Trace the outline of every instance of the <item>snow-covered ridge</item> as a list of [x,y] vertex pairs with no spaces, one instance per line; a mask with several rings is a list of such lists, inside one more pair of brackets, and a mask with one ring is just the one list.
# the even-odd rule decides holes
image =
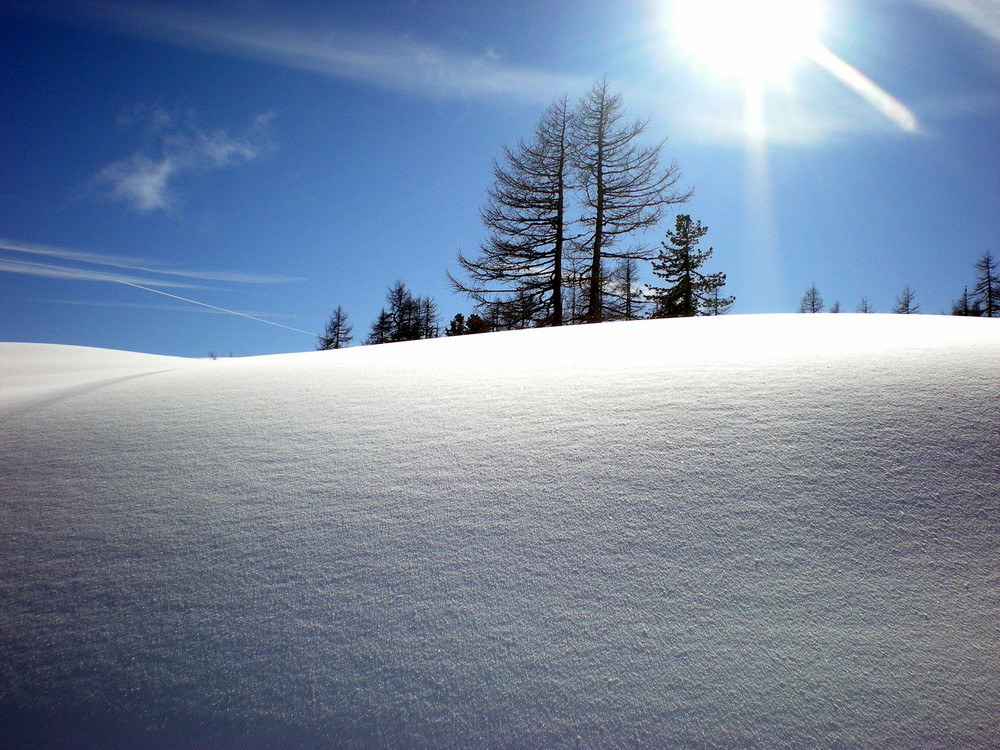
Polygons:
[[86,347],[24,343],[0,343],[0,403],[40,397],[54,390],[85,387],[90,384],[142,376],[147,374],[189,366],[197,360]]
[[0,344],[0,739],[0,746],[285,747],[1000,747],[1000,664],[1000,321],[930,316],[790,315],[658,321],[493,334],[333,351],[212,361],[36,345]]

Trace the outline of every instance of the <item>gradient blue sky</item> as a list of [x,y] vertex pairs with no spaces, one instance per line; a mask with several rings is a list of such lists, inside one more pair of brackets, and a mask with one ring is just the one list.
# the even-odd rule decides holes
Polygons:
[[[275,353],[310,349],[334,306],[343,305],[362,341],[391,283],[400,278],[417,294],[436,297],[444,319],[471,309],[468,300],[449,291],[444,277],[460,249],[472,255],[485,235],[477,214],[491,180],[491,158],[530,132],[547,104],[564,93],[577,98],[602,74],[624,96],[628,115],[649,118],[649,140],[669,137],[664,153],[677,161],[696,196],[683,210],[710,227],[705,243],[715,248],[714,270],[726,271],[736,313],[794,312],[805,289],[814,282],[827,302],[852,312],[863,295],[884,313],[908,283],[925,313],[945,312],[974,277],[973,264],[985,249],[1000,250],[1000,4],[994,0],[829,0],[821,38],[836,64],[805,60],[762,98],[763,126],[750,126],[743,82],[706,71],[675,37],[669,0],[493,2],[394,0],[371,2],[0,0],[0,340],[76,344],[190,356]],[[209,310],[156,291],[247,314],[297,331]],[[646,239],[655,243],[672,223],[672,214]]]

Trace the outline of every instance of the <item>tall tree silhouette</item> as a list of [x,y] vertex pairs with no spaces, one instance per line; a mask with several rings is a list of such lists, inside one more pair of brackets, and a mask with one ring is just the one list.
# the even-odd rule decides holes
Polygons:
[[521,312],[529,308],[536,324],[560,326],[565,321],[563,294],[564,257],[568,241],[567,201],[570,189],[569,135],[571,130],[572,113],[565,95],[548,108],[537,125],[531,142],[520,141],[514,150],[505,146],[503,161],[493,163],[494,182],[488,193],[488,200],[481,212],[482,221],[491,232],[477,259],[470,259],[459,253],[458,262],[469,278],[469,282],[462,282],[447,274],[454,290],[467,294],[496,319],[514,308]]
[[636,248],[616,252],[612,249],[625,236],[654,225],[660,220],[664,206],[686,202],[692,193],[677,189],[681,174],[675,162],[661,168],[660,161],[664,141],[653,145],[642,145],[637,141],[647,128],[646,121],[623,122],[622,96],[611,92],[605,76],[594,85],[579,103],[573,123],[572,140],[575,167],[585,212],[581,220],[585,230],[579,250],[588,260],[586,322],[599,322],[604,319],[603,296],[605,285],[603,260],[607,257],[618,258],[631,257],[649,259],[649,255]]
[[995,317],[1000,316],[1000,273],[998,273],[998,262],[988,249],[975,265],[978,272],[977,282],[973,290],[974,296],[982,315],[989,317]]

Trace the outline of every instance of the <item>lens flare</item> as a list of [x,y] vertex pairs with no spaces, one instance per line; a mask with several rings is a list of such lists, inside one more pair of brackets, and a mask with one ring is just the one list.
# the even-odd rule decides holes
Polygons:
[[875,110],[903,130],[911,133],[919,131],[919,124],[915,115],[907,106],[887,92],[864,74],[840,58],[818,41],[811,46],[810,55],[813,60],[864,100]]

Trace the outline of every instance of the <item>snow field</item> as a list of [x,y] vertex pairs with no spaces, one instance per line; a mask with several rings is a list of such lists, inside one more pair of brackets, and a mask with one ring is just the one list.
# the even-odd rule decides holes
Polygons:
[[381,747],[984,748],[1000,746],[1000,540],[1000,325],[991,320],[919,316],[799,315],[657,321],[542,330],[215,362],[28,345],[0,344],[0,561],[0,745],[12,747]]

